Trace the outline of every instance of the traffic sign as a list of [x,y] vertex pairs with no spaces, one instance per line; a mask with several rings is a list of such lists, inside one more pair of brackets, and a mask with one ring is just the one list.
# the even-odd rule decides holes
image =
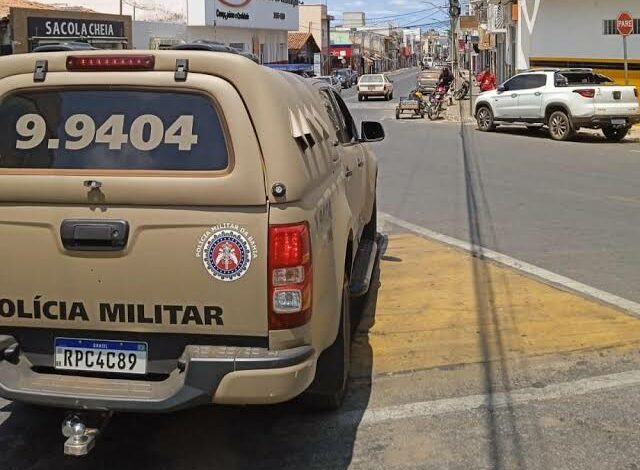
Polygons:
[[621,35],[623,40],[624,68],[625,84],[629,86],[628,65],[628,57],[627,40],[627,36],[633,34],[634,30],[634,20],[630,13],[626,12],[621,12],[617,17],[616,21],[616,25],[619,35]]
[[634,20],[630,13],[626,12],[621,12],[618,16],[616,20],[616,24],[619,35],[626,36],[633,34],[634,30]]

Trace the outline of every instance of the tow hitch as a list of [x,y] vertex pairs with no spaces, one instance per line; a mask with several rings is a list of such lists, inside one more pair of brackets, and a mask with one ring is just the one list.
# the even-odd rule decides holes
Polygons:
[[96,440],[106,427],[113,416],[113,411],[100,413],[89,413],[69,412],[62,424],[62,435],[68,439],[64,445],[64,455],[85,456],[94,448]]

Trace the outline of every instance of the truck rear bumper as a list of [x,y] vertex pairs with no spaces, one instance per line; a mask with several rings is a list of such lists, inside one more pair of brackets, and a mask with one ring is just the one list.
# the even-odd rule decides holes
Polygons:
[[573,117],[574,124],[581,127],[587,127],[598,128],[614,126],[613,120],[614,121],[623,119],[626,120],[627,126],[640,123],[640,114],[638,115],[614,116],[616,115],[608,116],[593,116],[584,118],[578,117]]
[[35,372],[24,354],[15,354],[8,358],[5,350],[9,351],[18,343],[12,336],[0,336],[0,395],[4,398],[34,404],[72,409],[143,412],[169,412],[214,402],[229,404],[262,404],[286,401],[302,393],[312,381],[315,373],[315,355],[312,346],[303,346],[287,350],[273,351],[263,348],[253,348],[218,346],[187,346],[175,370],[163,381],[152,381],[56,374]]

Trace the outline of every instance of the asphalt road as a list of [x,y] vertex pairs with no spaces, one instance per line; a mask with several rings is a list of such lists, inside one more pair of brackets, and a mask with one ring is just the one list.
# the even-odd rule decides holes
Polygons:
[[[484,246],[634,301],[640,301],[640,143],[628,141],[612,145],[599,137],[581,134],[573,143],[552,142],[544,132],[531,133],[521,126],[500,127],[496,133],[482,134],[471,125],[441,122],[432,123],[408,119],[396,121],[393,111],[394,104],[381,101],[358,103],[353,91],[344,95],[357,119],[383,120],[388,136],[387,140],[377,147],[380,160],[379,209],[396,217],[459,239],[470,241],[472,232],[477,230]],[[415,72],[408,70],[395,78],[396,99],[407,94],[415,82]],[[470,216],[467,203],[469,178],[477,187],[477,211]]]
[[[309,414],[295,402],[271,407],[209,407],[163,416],[116,415],[90,457],[81,460],[62,457],[61,413],[0,401],[0,469],[290,469],[640,469],[640,320],[597,303],[429,239],[415,231],[381,222],[382,249],[371,292],[353,343],[350,389],[343,411],[331,414]],[[637,240],[640,220],[640,146],[635,142],[611,145],[593,137],[562,145],[514,128],[485,135],[461,124],[394,118],[393,103],[378,101],[358,103],[353,89],[342,93],[357,118],[383,120],[388,139],[374,146],[380,158],[379,210],[423,228],[485,246],[633,300],[640,300]],[[407,94],[415,79],[415,70],[395,74],[396,98]]]

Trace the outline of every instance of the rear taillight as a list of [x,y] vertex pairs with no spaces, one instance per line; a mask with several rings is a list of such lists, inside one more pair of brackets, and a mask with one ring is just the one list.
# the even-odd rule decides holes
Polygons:
[[577,93],[586,98],[594,98],[595,96],[595,89],[578,89],[573,91],[575,92],[573,93]]
[[269,330],[278,330],[295,328],[306,324],[311,318],[312,284],[312,260],[310,235],[307,222],[293,225],[274,225],[269,227],[269,259],[268,263],[269,309]]
[[638,96],[638,92],[637,88],[634,87],[634,94],[637,99]]
[[155,57],[152,55],[75,55],[67,57],[67,69],[70,71],[132,71],[153,70],[155,65]]

